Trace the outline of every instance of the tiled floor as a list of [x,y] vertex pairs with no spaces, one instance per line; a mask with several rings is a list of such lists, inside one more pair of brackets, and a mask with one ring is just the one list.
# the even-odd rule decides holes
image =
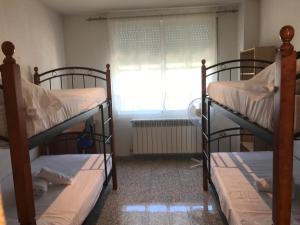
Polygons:
[[201,187],[202,177],[201,168],[191,169],[189,167],[194,163],[187,159],[178,160],[172,159],[165,160],[161,159],[149,160],[126,160],[118,161],[118,176],[119,188],[117,191],[113,191],[108,187],[103,199],[99,201],[85,223],[87,225],[95,224],[100,225],[199,225],[221,225],[223,224],[218,212],[213,198],[210,192],[203,192]]

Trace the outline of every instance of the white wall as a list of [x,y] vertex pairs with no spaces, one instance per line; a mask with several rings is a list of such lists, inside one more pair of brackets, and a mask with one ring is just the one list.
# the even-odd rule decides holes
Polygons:
[[78,66],[83,65],[81,66],[93,67],[101,70],[105,70],[105,66],[110,60],[110,54],[108,38],[108,30],[106,20],[100,21],[91,22],[87,22],[85,16],[73,16],[69,17],[66,17],[64,21],[65,40],[66,58],[66,62],[68,66],[74,65]]
[[[13,42],[16,47],[15,57],[18,63],[21,67],[22,76],[28,79],[32,80],[32,72],[34,66],[38,66],[41,71],[65,65],[63,30],[63,24],[62,17],[47,8],[38,0],[0,0],[0,42],[8,40]],[[10,164],[9,151],[6,149],[0,149],[0,179],[10,171]],[[30,154],[34,157],[37,152],[32,150]],[[1,54],[1,60],[2,62],[3,55]]]
[[239,50],[237,45],[238,39],[238,14],[236,13],[222,13],[218,14],[218,46],[218,62],[221,62],[226,60],[235,59],[238,57],[238,52]]
[[[239,55],[238,38],[238,23],[239,13],[223,13],[218,15],[218,55],[218,62],[220,62],[228,60],[237,59]],[[217,114],[212,122],[211,127],[212,131],[224,129],[227,127],[234,127],[237,125],[221,114]],[[234,70],[232,73],[232,79],[238,80],[238,70]],[[234,145],[233,149],[238,149],[239,143],[240,142],[234,141]],[[225,143],[223,151],[229,150],[229,146]],[[214,150],[216,146],[212,145],[211,149]],[[229,79],[229,77],[226,78]]]
[[294,26],[295,30],[295,36],[293,40],[294,45],[296,50],[300,50],[300,16],[299,12],[300,8],[300,0],[290,0],[286,1],[278,0],[261,0],[261,21],[260,32],[259,45],[271,45],[280,46],[281,42],[279,38],[279,32],[281,27],[288,24]]
[[22,75],[29,79],[31,79],[33,68],[34,66],[38,66],[41,72],[42,71],[64,65],[65,61],[62,17],[46,7],[38,0],[0,0],[0,42],[8,40],[13,42],[16,47],[15,57],[22,70]]
[[[105,20],[103,21],[86,22],[86,16],[72,16],[65,18],[65,32],[66,54],[66,61],[68,66],[77,65],[88,66],[98,68],[104,68],[106,62],[110,62],[110,54],[108,34],[108,28]],[[235,58],[237,57],[238,50],[237,43],[237,13],[231,13],[229,14],[222,14],[218,15],[219,19],[219,38],[218,42],[220,50],[218,60],[223,60]],[[115,126],[116,154],[120,156],[129,155],[132,146],[131,139],[131,125],[128,118],[115,118]]]
[[241,0],[239,11],[238,20],[238,41],[239,51],[251,48],[258,46],[259,42],[260,22],[260,0]]

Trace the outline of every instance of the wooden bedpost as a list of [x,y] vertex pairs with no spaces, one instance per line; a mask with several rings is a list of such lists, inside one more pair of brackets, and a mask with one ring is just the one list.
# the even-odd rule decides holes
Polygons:
[[[209,159],[207,155],[208,154],[207,148],[209,143],[207,143],[206,138],[203,133],[206,129],[205,130],[205,125],[207,122],[204,118],[203,116],[201,125],[202,129],[202,148],[203,154],[202,152],[203,164],[203,188],[206,192],[208,189],[208,170],[207,165],[208,167],[208,162],[207,160]],[[202,61],[201,73],[202,71],[202,96],[201,94],[202,102],[202,113],[205,114],[209,113],[210,112],[206,112],[206,106],[205,102],[206,94],[206,67],[205,65],[206,61],[204,58]]]
[[34,67],[34,84],[39,85],[40,83],[40,78],[38,72],[38,67]]
[[111,144],[111,148],[112,166],[112,172],[113,186],[113,190],[117,190],[118,186],[117,179],[117,174],[115,160],[115,147],[114,138],[115,140],[114,133],[113,119],[112,102],[112,96],[111,83],[110,64],[106,64],[106,73],[107,91],[107,98],[110,104],[108,110],[109,117],[111,118],[109,125],[110,134],[112,135]]
[[275,123],[274,135],[273,181],[273,219],[274,225],[286,225],[291,223],[292,186],[293,174],[293,147],[294,125],[295,99],[296,71],[296,53],[292,44],[291,44],[294,34],[294,29],[290,26],[284,26],[280,32],[280,36],[283,43],[280,49],[280,54],[277,58],[277,70],[275,78],[275,83],[276,89],[274,102],[275,106],[274,119]]
[[6,116],[8,132],[10,148],[11,161],[13,174],[14,185],[18,219],[21,225],[36,225],[35,216],[34,200],[33,196],[32,181],[30,159],[26,131],[26,127],[24,109],[24,104],[22,94],[20,68],[13,57],[15,46],[10,42],[4,42],[2,45],[2,50],[5,56],[3,63],[0,67],[3,85],[4,99]]

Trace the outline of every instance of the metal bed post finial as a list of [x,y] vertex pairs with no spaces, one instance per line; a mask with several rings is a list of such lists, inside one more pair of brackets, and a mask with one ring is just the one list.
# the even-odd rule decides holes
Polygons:
[[38,67],[34,67],[34,84],[39,85],[40,83],[40,79],[38,71]]
[[3,61],[4,64],[15,64],[16,62],[17,61],[13,58],[14,50],[15,52],[15,47],[13,43],[8,41],[7,41],[3,42],[3,43],[1,47],[3,54],[6,56]]
[[205,63],[206,65],[206,60],[204,59],[201,60],[202,66],[202,70],[204,66],[205,69],[206,68]]
[[111,93],[111,83],[110,68],[110,64],[106,64],[106,75],[107,89],[108,89],[107,91],[108,95],[107,97],[110,102],[111,100],[111,96],[112,98]]
[[206,94],[206,64],[205,66],[206,60],[204,59],[202,59],[201,63],[202,61],[201,73],[202,71],[202,98],[205,98]]
[[283,56],[287,56],[293,53],[294,47],[291,43],[292,40],[294,36],[294,28],[292,26],[288,25],[287,25],[283,27],[282,27],[280,31],[280,37],[283,43],[282,44],[280,48],[280,50]]

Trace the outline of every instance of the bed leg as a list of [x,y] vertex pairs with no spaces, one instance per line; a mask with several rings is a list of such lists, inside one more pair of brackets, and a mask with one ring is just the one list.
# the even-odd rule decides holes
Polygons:
[[204,156],[203,161],[203,189],[204,191],[208,191],[208,174],[207,165],[207,161]]
[[113,190],[117,190],[118,186],[117,179],[117,174],[115,162],[115,151],[114,134],[113,115],[112,98],[111,83],[111,79],[110,66],[108,63],[106,66],[106,75],[107,87],[107,91],[109,103],[108,112],[109,116],[111,119],[109,123],[109,128],[111,136],[112,134],[111,144],[111,148],[112,166],[112,174],[113,186]]
[[[203,162],[203,190],[206,191],[208,190],[208,167],[207,162],[208,162],[207,157],[208,156],[204,153],[208,151],[207,149],[207,145],[205,141],[206,140],[204,134],[202,133],[205,133],[205,128],[204,123],[206,122],[203,116],[202,118],[202,122],[201,126],[202,138]],[[205,104],[206,94],[206,65],[205,67],[206,60],[204,59],[200,62],[202,63],[201,72],[202,90],[202,95],[201,93],[202,101],[202,108],[204,113],[205,113],[206,103]],[[206,112],[206,113],[209,119],[209,113]],[[207,120],[208,126],[210,121],[208,121]],[[208,135],[209,137],[209,133],[208,131]]]
[[113,153],[112,155],[112,178],[113,186],[113,190],[117,190],[118,188],[117,175],[115,161],[115,157]]

